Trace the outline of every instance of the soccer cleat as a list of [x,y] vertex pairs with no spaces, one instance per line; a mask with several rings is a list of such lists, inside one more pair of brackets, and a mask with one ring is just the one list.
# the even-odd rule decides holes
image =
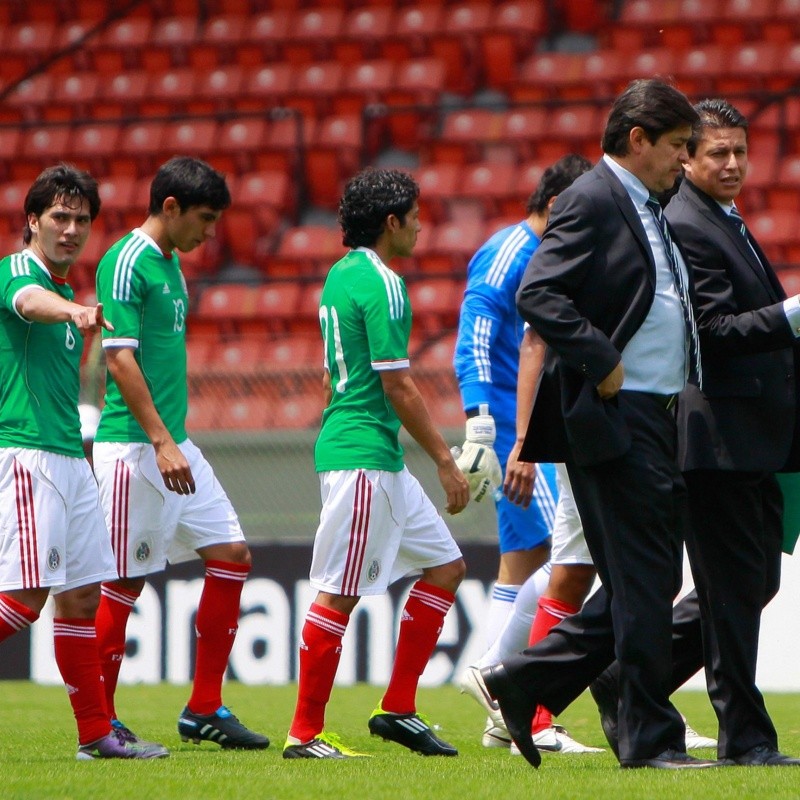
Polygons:
[[[574,740],[562,726],[554,724],[547,728],[532,735],[532,739],[538,750],[546,752],[565,754],[594,753],[605,752],[602,748],[593,747],[584,745]],[[513,742],[510,749],[511,755],[520,755],[520,751]]]
[[269,745],[269,739],[246,728],[224,704],[212,715],[201,715],[191,712],[187,706],[182,712],[178,722],[178,731],[183,742],[191,741],[197,745],[204,740],[219,744],[224,749],[266,749]]
[[689,725],[685,718],[683,718],[685,726],[685,746],[687,750],[707,748],[717,748],[718,744],[717,740],[713,738],[700,735]]
[[164,755],[168,755],[170,751],[162,744],[142,739],[135,734],[125,725],[119,719],[113,719],[111,722],[112,729],[120,733],[127,742],[155,748],[162,748]]
[[288,735],[283,751],[283,759],[310,759],[319,758],[335,759],[358,758],[369,758],[370,756],[353,750],[342,743],[340,737],[336,734],[323,731],[310,741],[302,743],[294,737]]
[[147,759],[168,757],[169,753],[166,748],[159,744],[138,741],[134,742],[130,741],[125,734],[113,727],[107,735],[91,743],[84,745],[80,745],[76,756],[77,760],[91,760],[112,758],[129,759]]
[[496,725],[492,718],[488,717],[486,721],[486,725],[482,737],[482,745],[487,748],[508,748],[512,745],[512,740],[505,726],[500,726]]
[[386,713],[380,706],[373,711],[369,719],[368,726],[372,735],[379,736],[385,740],[395,742],[423,755],[430,756],[457,756],[458,752],[456,748],[436,736],[427,722],[416,713],[398,714]]
[[[482,706],[489,716],[494,726],[505,732],[505,736],[510,740],[503,717],[498,704],[490,695],[483,680],[479,666],[469,666],[460,677],[457,684],[462,694],[468,694]],[[498,746],[496,745],[487,745],[484,741],[484,746]]]

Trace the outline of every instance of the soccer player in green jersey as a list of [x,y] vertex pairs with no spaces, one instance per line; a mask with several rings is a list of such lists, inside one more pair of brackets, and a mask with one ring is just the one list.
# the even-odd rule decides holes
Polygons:
[[385,695],[369,719],[369,731],[425,755],[456,756],[456,748],[437,737],[415,708],[417,683],[432,652],[466,569],[460,551],[440,515],[404,463],[398,433],[401,423],[436,463],[450,514],[462,511],[469,499],[469,486],[440,433],[436,430],[409,371],[408,344],[412,315],[403,279],[387,265],[395,257],[410,257],[420,228],[417,184],[405,172],[367,169],[347,184],[339,209],[344,244],[352,248],[328,273],[319,305],[325,355],[323,385],[328,400],[315,450],[323,504],[314,546],[309,582],[319,592],[305,619],[300,646],[300,668],[297,706],[283,753],[284,758],[345,758],[359,755],[324,728],[324,717],[339,661],[343,636],[350,616],[361,596],[383,594],[391,583],[406,576],[420,575],[403,610],[392,676]]
[[103,584],[97,626],[107,700],[113,725],[134,740],[138,739],[117,717],[113,699],[125,648],[125,629],[130,612],[149,575],[163,570],[166,565],[199,556],[205,563],[204,586],[196,617],[197,644],[192,693],[177,725],[183,741],[213,741],[225,748],[264,749],[270,740],[244,727],[222,702],[221,687],[238,624],[241,591],[252,561],[235,511],[201,451],[188,439],[185,427],[187,400],[185,326],[188,303],[186,284],[179,265],[178,252],[189,252],[214,235],[216,224],[231,198],[224,177],[198,158],[175,157],[160,167],[151,183],[149,215],[142,225],[113,245],[98,264],[97,294],[115,323],[114,331],[104,332],[103,344],[108,370],[105,404],[95,439],[94,465],[120,579]]
[[94,627],[101,581],[117,575],[94,479],[82,448],[78,408],[80,363],[84,334],[113,327],[104,318],[102,305],[84,306],[76,303],[66,274],[83,249],[101,205],[96,182],[89,174],[64,163],[43,171],[28,190],[24,205],[26,224],[23,235],[24,249],[0,260],[0,531],[0,642],[36,621],[51,591],[55,601],[54,636],[55,660],[66,686],[78,727],[78,759],[163,757],[169,754],[161,745],[129,742],[111,729],[101,682],[101,670]]

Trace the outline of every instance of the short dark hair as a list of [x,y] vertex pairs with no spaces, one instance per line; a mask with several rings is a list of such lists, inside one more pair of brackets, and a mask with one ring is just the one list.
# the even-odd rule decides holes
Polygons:
[[62,162],[41,172],[29,189],[24,202],[25,224],[23,232],[23,242],[27,245],[32,241],[32,232],[27,220],[30,213],[39,216],[59,200],[70,206],[73,199],[79,204],[84,200],[88,201],[90,217],[92,221],[98,216],[101,205],[97,181],[87,172],[79,169],[73,165]]
[[178,203],[182,213],[192,207],[206,205],[215,211],[227,209],[231,203],[231,196],[224,176],[204,161],[193,157],[179,156],[169,160],[159,168],[151,184],[148,214],[160,214],[167,197],[174,197]]
[[343,234],[342,242],[346,247],[374,246],[383,231],[387,217],[393,214],[404,224],[406,216],[419,196],[419,186],[410,174],[397,170],[368,168],[355,175],[347,184],[339,204],[338,217]]
[[699,116],[699,122],[695,125],[691,139],[687,143],[687,149],[689,156],[694,156],[705,129],[742,128],[747,135],[748,125],[747,118],[736,108],[726,100],[719,98],[709,98],[699,102],[693,106]]
[[628,152],[630,131],[635,127],[642,127],[649,141],[654,144],[661,135],[683,125],[696,125],[699,116],[685,95],[674,87],[659,79],[640,79],[631,82],[622,94],[617,97],[611,109],[601,143],[604,152],[613,156],[625,156]]
[[526,206],[526,214],[543,213],[547,208],[549,201],[571,185],[577,177],[591,169],[593,165],[590,161],[581,155],[569,154],[560,159],[544,171],[537,186],[528,199]]

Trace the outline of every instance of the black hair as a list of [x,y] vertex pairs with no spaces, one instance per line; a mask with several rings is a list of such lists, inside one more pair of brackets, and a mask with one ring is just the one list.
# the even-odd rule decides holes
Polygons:
[[148,214],[156,215],[162,212],[163,204],[168,197],[174,197],[178,203],[182,213],[192,207],[205,205],[216,211],[223,210],[231,205],[231,195],[223,175],[205,162],[196,158],[184,156],[177,156],[164,163],[158,170],[151,184]]
[[630,131],[635,127],[642,127],[650,144],[654,144],[661,135],[684,125],[694,126],[698,120],[698,114],[684,94],[674,87],[659,79],[640,79],[631,82],[622,94],[617,97],[611,109],[601,143],[604,152],[613,156],[625,156],[628,152]]
[[713,99],[705,99],[695,104],[694,108],[699,116],[699,122],[695,125],[691,139],[687,143],[687,150],[690,157],[694,156],[705,129],[742,128],[747,135],[748,122],[745,116],[725,99],[715,98]]
[[526,206],[526,214],[542,213],[546,210],[550,200],[572,184],[576,178],[592,168],[592,163],[583,156],[575,154],[568,154],[560,159],[544,171],[537,186],[528,199]]
[[342,242],[346,247],[374,246],[383,231],[388,215],[394,215],[404,224],[405,218],[419,196],[419,187],[410,174],[397,170],[368,168],[357,174],[347,183],[339,205],[338,218],[343,234]]
[[23,235],[23,242],[27,245],[32,241],[32,232],[26,218],[31,214],[38,217],[58,201],[62,201],[66,205],[71,207],[74,200],[78,207],[83,200],[88,201],[90,217],[92,221],[98,216],[101,204],[97,181],[87,172],[79,169],[73,165],[62,162],[41,172],[29,189],[24,202],[24,211],[26,219]]

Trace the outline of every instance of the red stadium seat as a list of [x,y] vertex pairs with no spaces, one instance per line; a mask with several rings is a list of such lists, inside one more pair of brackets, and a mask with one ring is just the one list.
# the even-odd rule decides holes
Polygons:
[[445,220],[449,215],[450,204],[458,194],[458,184],[460,176],[460,166],[452,162],[442,162],[427,165],[416,170],[415,177],[420,188],[419,204],[420,208],[420,216],[425,226],[429,222],[437,223]]
[[322,363],[322,344],[320,336],[282,336],[268,340],[262,346],[262,363],[264,368],[271,371],[303,370],[312,366],[321,367]]
[[290,95],[285,100],[285,104],[300,111],[306,116],[319,117],[328,113],[332,107],[332,102],[341,87],[344,74],[344,67],[341,63],[334,61],[321,61],[296,67],[294,81]]
[[800,293],[800,268],[786,268],[775,271],[787,295],[791,297]]
[[219,331],[225,333],[233,333],[237,331],[236,324],[240,321],[252,319],[255,314],[255,306],[256,292],[254,287],[236,283],[216,284],[208,288],[201,294],[195,315],[198,319],[215,322]]
[[[386,103],[390,106],[436,106],[445,87],[445,65],[440,59],[428,58],[421,58],[398,63],[395,81],[395,88],[386,94]],[[410,110],[403,112],[393,112],[389,118],[390,135],[394,144],[400,147],[415,148],[420,144],[421,124],[425,116],[423,110]]]
[[515,192],[515,180],[518,170],[518,166],[514,164],[498,162],[485,162],[469,166],[463,173],[460,191],[464,197],[474,200],[482,208],[482,218],[495,216],[503,210],[505,202],[512,198],[519,202]]
[[510,110],[504,114],[503,119],[502,139],[507,142],[513,144],[516,151],[518,160],[528,160],[533,154],[536,140],[544,133],[547,121],[547,113],[544,108],[538,107],[536,108],[522,108]]
[[235,48],[234,59],[243,65],[252,66],[277,62],[281,45],[287,39],[290,27],[291,13],[289,9],[276,7],[274,3],[271,10],[260,13],[255,16],[249,17],[243,35],[245,41]]
[[442,28],[443,7],[435,2],[413,6],[405,6],[398,8],[392,27],[392,32],[385,40],[382,46],[384,56],[400,64],[409,59],[430,54],[430,41],[434,33]]
[[148,86],[147,95],[142,104],[141,111],[144,116],[166,116],[180,110],[185,110],[188,102],[194,95],[197,76],[196,71],[188,67],[163,71],[153,75]]
[[308,65],[331,56],[331,44],[339,38],[344,15],[343,9],[339,6],[329,7],[317,7],[299,10],[292,16],[287,35],[281,48],[284,59],[290,63]]
[[263,396],[246,396],[242,397],[230,398],[226,401],[220,417],[219,427],[226,430],[259,430],[268,428],[272,414],[272,409]]
[[236,206],[245,208],[257,214],[259,208],[270,207],[283,214],[291,214],[294,210],[295,195],[290,190],[290,182],[287,173],[280,171],[265,171],[248,173],[240,175],[236,182],[235,197]]
[[321,391],[312,391],[306,394],[291,395],[282,399],[274,409],[275,413],[271,423],[272,427],[280,429],[299,429],[318,428],[321,420],[324,403]]
[[307,146],[305,162],[306,172],[306,181],[311,202],[316,205],[335,208],[341,193],[345,179],[356,172],[360,163],[363,146],[363,127],[361,117],[356,115],[338,115],[327,117],[320,122],[313,140]]
[[764,250],[771,262],[778,264],[784,263],[787,259],[787,249],[793,246],[796,248],[797,231],[800,226],[800,216],[795,212],[784,209],[770,210],[754,214],[748,215],[747,223],[748,227]]
[[267,321],[271,330],[284,330],[286,325],[295,315],[299,306],[301,293],[300,284],[295,281],[280,281],[266,283],[256,289],[256,293],[254,313],[256,317]]
[[536,160],[554,162],[568,151],[576,152],[595,160],[600,154],[600,142],[603,128],[604,116],[597,107],[586,105],[568,105],[551,111],[546,126],[546,131],[536,142]]
[[54,160],[54,154],[59,154],[67,151],[67,145],[71,129],[67,126],[53,126],[51,127],[43,127],[27,130],[23,136],[20,148],[20,155],[24,158],[34,160],[43,165],[51,165]]
[[485,146],[499,141],[502,137],[504,118],[502,113],[479,108],[451,112],[445,116],[441,131],[430,139],[427,147],[431,155],[430,161],[450,161],[460,164],[483,159],[485,151]]
[[[292,336],[308,339],[320,336],[319,307],[323,286],[323,281],[302,284],[297,313],[294,318],[289,321],[289,329]],[[319,358],[321,362],[321,350]]]
[[[119,212],[126,212],[137,206],[137,179],[131,176],[109,176],[99,180],[99,192],[102,204],[102,211],[104,215],[110,211]],[[139,211],[142,216],[146,209],[140,207]]]
[[188,108],[190,113],[194,114],[207,113],[233,109],[242,89],[244,78],[242,67],[238,65],[227,65],[201,73],[195,87],[195,94],[196,100],[189,104]]
[[455,281],[450,278],[426,278],[409,282],[408,293],[414,317],[415,325],[419,325],[420,329],[430,334],[439,333],[443,330],[454,327],[457,320],[461,298]]
[[213,341],[207,337],[195,336],[187,336],[186,342],[187,358],[187,367],[190,374],[197,373],[201,373],[206,370],[209,364],[213,345]]
[[674,67],[676,81],[680,89],[689,94],[708,94],[713,96],[716,86],[716,81],[727,74],[726,51],[721,45],[708,45],[700,47],[693,48],[675,60]]
[[[3,160],[11,161],[16,158],[20,141],[22,137],[20,129],[16,127],[5,127],[0,129],[0,153],[3,153]],[[4,173],[0,171],[0,177],[4,177]]]
[[157,73],[167,70],[171,67],[182,66],[187,63],[187,51],[196,40],[198,35],[198,21],[196,16],[175,16],[160,19],[154,24],[148,47],[142,52],[142,64],[147,70]]
[[25,80],[16,86],[14,90],[3,101],[12,107],[21,110],[24,118],[28,120],[37,120],[41,118],[43,109],[49,102],[51,97],[52,77],[47,74],[39,74]]
[[[795,155],[784,158],[773,172],[774,182],[766,188],[767,204],[773,208],[779,208],[800,214],[800,155]],[[750,180],[749,173],[745,186]]]
[[480,37],[488,28],[492,11],[491,4],[482,0],[473,0],[445,7],[441,28],[432,33],[430,43],[430,53],[441,59],[446,65],[445,83],[448,89],[454,92],[466,94],[472,93],[477,87],[480,68]]
[[482,64],[486,82],[490,87],[506,90],[513,84],[518,66],[531,50],[532,44],[537,37],[545,33],[545,11],[542,4],[533,0],[511,0],[495,7],[488,28],[480,38]]
[[423,370],[439,370],[452,371],[457,332],[453,331],[442,336],[427,341],[418,352],[412,355],[412,368]]
[[533,56],[523,63],[518,73],[516,80],[510,88],[510,95],[516,102],[533,102],[553,98],[568,98],[570,90],[579,89],[585,92],[584,73],[584,56],[580,54],[552,52]]
[[236,101],[236,107],[243,111],[252,111],[263,112],[265,108],[283,105],[291,93],[293,68],[290,64],[271,64],[252,68],[244,76],[241,97]]
[[68,144],[65,152],[72,160],[86,160],[104,165],[117,152],[121,133],[121,127],[115,123],[82,125],[72,129]]
[[150,164],[153,159],[158,159],[164,151],[162,147],[166,145],[165,138],[165,127],[163,123],[157,122],[134,123],[123,128],[120,149],[127,156]]
[[395,64],[387,59],[358,62],[346,69],[341,88],[334,97],[333,104],[336,113],[360,113],[363,108],[368,105],[383,102],[394,86],[395,70]]
[[127,16],[112,23],[107,27],[91,50],[92,65],[99,72],[106,75],[118,73],[126,69],[141,67],[141,54],[150,40],[152,29],[152,21],[146,17],[133,17]]
[[[0,183],[0,218],[3,222],[2,233],[17,236],[21,233],[25,220],[23,208],[25,198],[30,187],[30,180],[12,181]],[[8,254],[4,252],[0,258]]]
[[393,17],[393,10],[388,6],[356,8],[349,11],[342,25],[341,31],[333,45],[333,56],[340,62],[347,65],[354,65],[367,59],[380,55],[380,45],[392,31]]
[[772,42],[754,42],[744,44],[729,51],[726,73],[718,77],[715,82],[716,91],[724,95],[742,92],[751,92],[755,89],[762,89],[767,87],[767,83],[776,73],[778,65],[779,48]]
[[187,411],[186,426],[189,431],[202,430],[215,430],[220,427],[219,422],[225,403],[217,396],[203,396],[191,395]]
[[95,105],[93,113],[95,117],[116,119],[130,113],[132,108],[138,110],[140,103],[146,96],[148,88],[149,74],[143,71],[134,71],[116,75],[101,83],[99,89],[99,98]]
[[64,121],[76,118],[88,118],[92,116],[93,106],[98,94],[100,76],[93,72],[85,72],[63,76],[53,87],[52,95],[48,103],[43,109],[42,118],[51,121]]
[[275,254],[266,260],[264,267],[268,274],[277,277],[294,277],[300,275],[320,275],[345,253],[341,241],[339,229],[318,225],[302,225],[286,231],[282,237]]
[[165,131],[165,149],[164,154],[167,158],[174,153],[179,153],[207,159],[210,153],[214,151],[218,134],[219,126],[215,120],[188,120],[167,124]]
[[483,226],[476,224],[474,219],[442,223],[434,228],[425,248],[418,245],[415,249],[414,256],[417,262],[418,270],[423,273],[441,275],[463,274],[470,258],[483,240]]
[[32,64],[51,50],[52,44],[56,29],[55,20],[29,21],[11,26],[5,30],[2,40],[3,52],[12,55],[24,55]]

